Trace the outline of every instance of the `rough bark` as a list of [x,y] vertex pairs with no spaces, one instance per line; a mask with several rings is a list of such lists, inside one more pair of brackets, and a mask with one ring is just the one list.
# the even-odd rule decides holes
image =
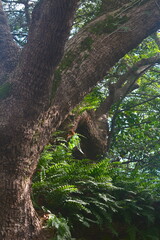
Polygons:
[[[62,56],[65,42],[68,36],[77,2],[76,0],[44,1],[39,2],[34,11],[28,39],[28,43],[22,51],[18,65],[15,70],[1,87],[1,90],[6,91],[5,86],[9,87],[5,95],[1,98],[0,107],[1,116],[0,117],[0,174],[1,178],[0,189],[1,198],[0,207],[0,239],[7,240],[22,240],[41,239],[41,236],[38,236],[40,229],[40,223],[35,213],[30,199],[31,183],[31,178],[36,166],[39,153],[43,147],[43,142],[41,138],[41,143],[37,144],[38,135],[41,130],[41,120],[36,118],[44,114],[44,110],[48,107],[49,97],[49,89],[52,79],[52,73]],[[6,21],[2,30],[4,34],[3,41],[8,40],[11,48],[15,43],[10,44],[11,38]],[[9,59],[2,59],[7,66]],[[8,53],[8,48],[4,49],[4,55]],[[43,128],[49,124],[43,122]],[[46,143],[47,136],[44,140]]]
[[[96,83],[105,75],[107,70],[112,66],[126,53],[134,47],[150,34],[159,28],[160,24],[160,14],[155,1],[151,0],[146,1],[142,4],[128,9],[126,13],[128,20],[122,25],[110,33],[103,31],[99,35],[89,30],[97,25],[97,23],[106,19],[106,15],[101,16],[87,26],[78,34],[67,43],[65,57],[68,52],[73,52],[76,56],[74,61],[70,61],[70,65],[65,68],[61,69],[61,78],[59,82],[53,77],[53,73],[63,54],[64,47],[72,22],[77,0],[41,0],[34,10],[27,44],[20,55],[17,65],[18,49],[12,41],[6,21],[1,21],[0,30],[3,34],[3,41],[0,41],[0,49],[7,58],[0,58],[3,68],[0,72],[7,71],[10,73],[5,80],[5,84],[1,85],[0,109],[0,177],[1,177],[0,188],[1,199],[0,206],[0,239],[7,240],[29,240],[36,239],[40,230],[39,221],[36,216],[30,200],[30,190],[31,178],[37,164],[38,158],[45,144],[47,143],[52,130],[57,128],[71,110]],[[94,41],[90,50],[81,50],[86,48],[84,40],[91,35]],[[122,26],[128,27],[129,31],[122,31]],[[0,8],[2,19],[4,18],[0,0]],[[11,69],[6,68],[11,65]],[[51,84],[53,90],[51,94]]]

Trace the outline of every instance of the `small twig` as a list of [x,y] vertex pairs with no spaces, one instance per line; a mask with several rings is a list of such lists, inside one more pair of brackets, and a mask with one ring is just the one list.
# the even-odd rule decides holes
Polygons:
[[157,6],[159,9],[160,11],[160,6],[157,2],[156,0],[155,1],[155,2]]
[[120,110],[118,111],[121,112],[126,111],[131,109],[132,108],[137,107],[135,106],[139,106],[150,101],[154,100],[156,98],[160,97],[160,95],[157,95],[153,97],[142,102],[138,104],[136,104],[128,108]]

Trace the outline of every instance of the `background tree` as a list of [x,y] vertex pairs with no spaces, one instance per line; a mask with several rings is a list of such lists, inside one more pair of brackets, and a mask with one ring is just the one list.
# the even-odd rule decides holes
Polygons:
[[[0,146],[1,162],[0,166],[1,184],[1,200],[0,209],[1,213],[0,220],[0,237],[5,240],[14,239],[40,239],[39,235],[41,228],[39,220],[36,215],[30,199],[31,183],[31,178],[35,170],[39,156],[43,148],[48,141],[52,131],[58,127],[71,111],[95,85],[98,81],[102,80],[110,68],[122,57],[130,50],[137,46],[142,40],[154,32],[158,30],[160,24],[159,9],[159,1],[126,1],[123,6],[116,5],[113,12],[96,13],[91,22],[87,23],[79,32],[68,41],[67,40],[72,23],[74,14],[77,4],[77,0],[64,1],[66,0],[52,1],[44,1],[39,1],[34,7],[34,2],[30,9],[30,1],[24,1],[27,26],[29,26],[29,33],[27,43],[23,49],[17,46],[12,38],[2,6],[2,2],[0,0],[0,48],[1,54],[0,61],[1,65],[0,78],[1,79],[0,96],[1,101],[0,106],[1,115],[0,122]],[[29,10],[34,8],[32,15],[31,20]],[[9,1],[14,2],[23,3],[19,1]]]

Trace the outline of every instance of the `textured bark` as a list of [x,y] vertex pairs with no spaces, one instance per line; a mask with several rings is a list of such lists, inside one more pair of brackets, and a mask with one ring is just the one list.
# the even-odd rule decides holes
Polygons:
[[[118,9],[122,7],[124,8],[126,4],[128,4],[132,1],[124,0],[114,0],[116,1],[108,0],[102,0],[101,9],[101,10],[103,13],[106,12],[110,12],[114,10]],[[134,4],[134,2],[130,3],[133,4]]]
[[[77,0],[44,1],[39,2],[34,11],[27,45],[22,51],[18,65],[12,73],[6,80],[5,84],[10,87],[6,96],[1,97],[0,106],[0,178],[1,176],[0,189],[1,198],[0,205],[0,239],[7,240],[24,240],[41,239],[40,230],[40,222],[35,213],[30,198],[31,177],[35,170],[39,154],[47,140],[49,132],[43,137],[39,137],[42,123],[44,130],[49,123],[41,120],[44,114],[45,109],[48,108],[50,93],[49,89],[52,81],[52,74],[55,67],[58,63],[62,56],[65,42],[67,40],[77,2]],[[11,40],[9,33],[8,27],[5,21],[2,27],[3,37],[3,42],[8,41],[9,43],[4,51],[5,57],[14,44],[10,44]],[[4,65],[8,65],[8,58],[2,58]],[[2,84],[2,91],[4,86],[7,86]]]
[[[70,40],[66,46],[66,53],[72,51],[75,55],[74,61],[66,68],[61,71],[61,78],[58,84],[55,77],[53,80],[53,73],[63,54],[64,46],[67,40],[69,32],[73,19],[73,15],[77,4],[77,0],[41,0],[34,10],[27,44],[18,58],[18,49],[12,41],[9,31],[2,9],[0,0],[0,15],[3,17],[0,25],[0,30],[3,34],[2,41],[0,41],[0,49],[4,55],[9,57],[0,58],[2,70],[0,69],[2,74],[7,71],[9,73],[3,81],[8,84],[7,92],[4,96],[0,98],[0,176],[1,180],[0,185],[0,239],[7,240],[23,240],[42,239],[38,234],[40,230],[40,225],[33,208],[30,199],[30,187],[32,175],[36,167],[39,156],[44,146],[48,141],[52,130],[57,128],[70,111],[97,82],[105,75],[107,70],[112,66],[126,53],[134,47],[150,34],[160,27],[160,14],[155,1],[151,0],[145,1],[145,3],[128,9],[126,13],[129,19],[123,26],[129,27],[129,31],[122,32],[120,27],[110,34],[106,32],[98,35],[89,30],[99,21],[103,20],[108,16],[104,15],[89,24],[76,36]],[[94,41],[90,51],[81,49],[82,44],[88,35],[92,37]],[[51,94],[51,86],[54,91]],[[0,89],[4,88],[3,84]]]

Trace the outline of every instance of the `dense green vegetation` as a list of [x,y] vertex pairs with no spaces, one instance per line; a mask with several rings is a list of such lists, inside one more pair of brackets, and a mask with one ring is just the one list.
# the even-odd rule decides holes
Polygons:
[[[57,139],[60,144],[52,146],[47,146],[41,157],[38,168],[33,180],[33,198],[38,210],[43,206],[44,213],[50,213],[48,222],[49,226],[53,226],[57,228],[57,236],[53,239],[71,239],[69,228],[71,232],[76,239],[96,239],[93,234],[99,235],[99,239],[159,239],[160,234],[159,229],[159,217],[158,210],[160,207],[160,188],[159,172],[156,174],[140,167],[136,166],[130,166],[126,167],[123,163],[116,162],[112,163],[106,158],[96,163],[86,159],[82,160],[73,159],[72,154],[73,148],[79,146],[79,138],[76,134],[68,143],[61,139]],[[90,229],[94,229],[90,234]]]

